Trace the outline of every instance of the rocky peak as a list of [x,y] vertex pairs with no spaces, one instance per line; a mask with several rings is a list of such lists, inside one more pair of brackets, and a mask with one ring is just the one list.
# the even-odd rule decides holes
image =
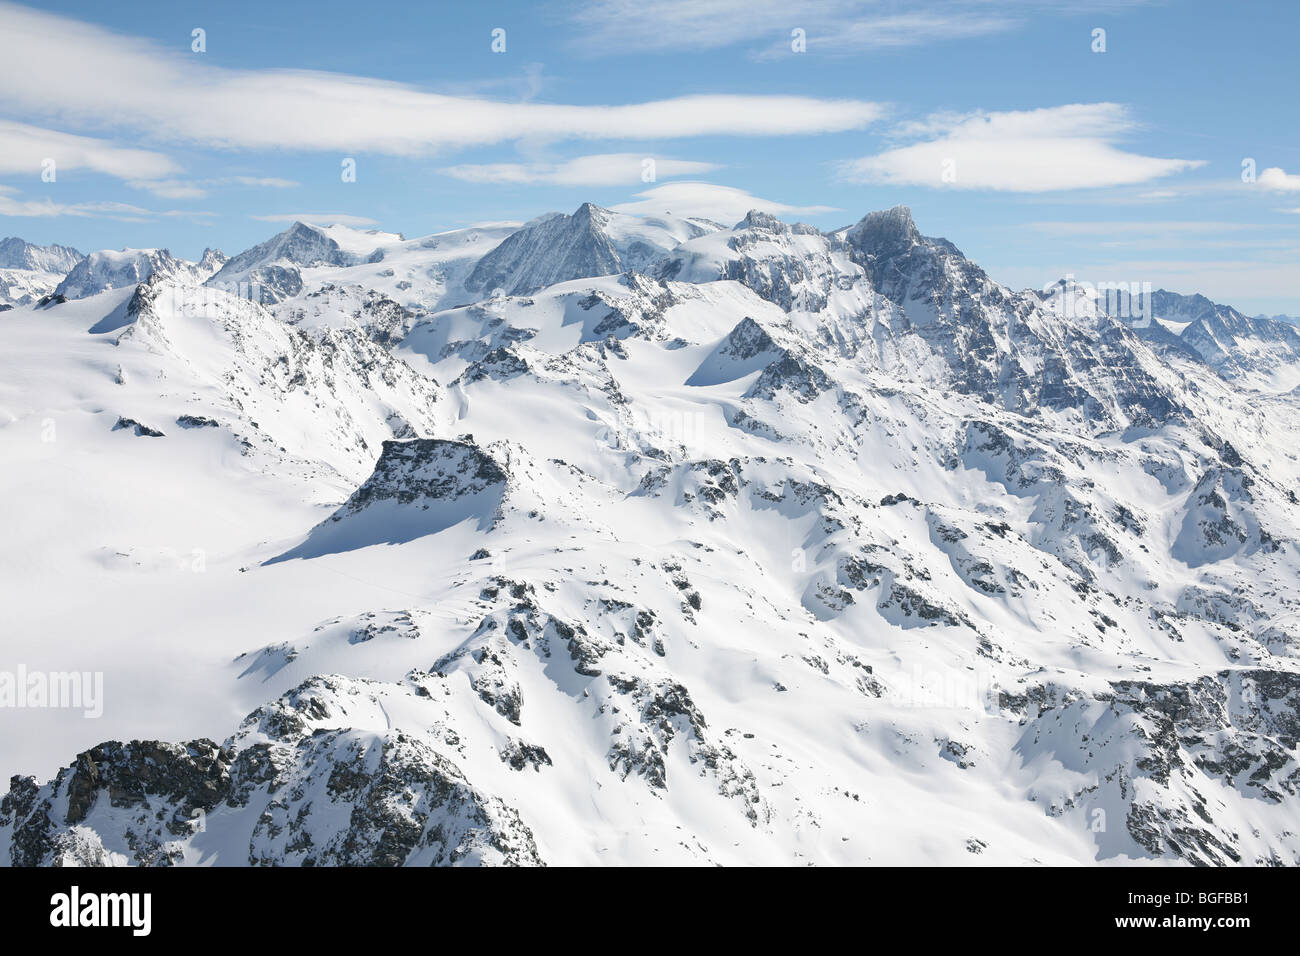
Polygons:
[[885,257],[891,257],[905,252],[912,246],[922,241],[922,237],[916,227],[909,207],[901,204],[890,209],[872,212],[867,215],[849,230],[846,237],[850,243],[864,254]]
[[493,485],[505,485],[506,473],[498,463],[476,445],[468,442],[439,439],[416,439],[407,441],[385,440],[373,473],[339,510],[335,517],[345,514],[353,514],[376,502],[391,499],[404,504],[422,499],[448,500],[478,493]]
[[168,249],[124,249],[120,251],[104,250],[91,253],[76,264],[55,290],[55,294],[70,299],[85,298],[111,289],[128,287],[147,280],[154,275],[177,275],[185,272],[189,264],[173,257]]
[[343,267],[356,264],[356,257],[344,251],[335,240],[316,227],[297,221],[285,231],[225,261],[207,280],[210,285],[224,289],[237,289],[242,283],[257,291],[256,298],[264,304],[273,303],[302,292],[303,286],[300,269],[327,266]]
[[314,528],[302,543],[266,563],[271,564],[298,558],[308,558],[385,543],[393,544],[436,533],[471,517],[487,528],[497,520],[507,489],[507,469],[464,435],[466,440],[423,439],[385,440],[372,473],[332,515]]
[[751,209],[741,221],[736,224],[735,229],[752,229],[774,233],[785,233],[790,231],[790,227],[772,214],[756,209]]
[[590,202],[584,202],[573,214],[570,218],[573,223],[593,229],[599,229],[608,223],[612,214],[607,210]]
[[73,248],[57,245],[40,246],[16,237],[10,237],[0,240],[0,268],[19,269],[60,274],[65,274],[84,258],[83,254]]
[[552,216],[525,227],[510,236],[478,262],[465,283],[467,290],[489,293],[499,288],[509,295],[525,295],[551,284],[571,279],[613,274],[623,271],[622,259],[605,230],[612,215],[609,211],[585,202],[571,215]]
[[230,258],[219,250],[206,247],[198,264],[200,268],[212,272],[219,270]]
[[296,220],[288,229],[226,261],[218,275],[245,271],[260,265],[282,260],[301,267],[328,265],[342,266],[352,264],[351,258],[344,253],[336,242],[318,228]]

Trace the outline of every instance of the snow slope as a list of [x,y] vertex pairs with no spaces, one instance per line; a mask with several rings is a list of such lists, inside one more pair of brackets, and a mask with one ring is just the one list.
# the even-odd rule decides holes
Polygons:
[[[103,673],[103,716],[68,707],[15,709],[0,732],[1,771],[17,774],[0,806],[0,859],[13,863],[358,864],[1300,863],[1300,836],[1299,397],[1155,340],[1104,313],[1001,287],[945,240],[924,237],[901,206],[829,235],[753,212],[732,229],[685,230],[633,271],[599,209],[513,231],[460,231],[422,240],[314,229],[299,291],[263,306],[180,275],[0,316],[0,430],[7,542],[0,563],[10,621],[0,668]],[[278,238],[234,271],[293,261]]]

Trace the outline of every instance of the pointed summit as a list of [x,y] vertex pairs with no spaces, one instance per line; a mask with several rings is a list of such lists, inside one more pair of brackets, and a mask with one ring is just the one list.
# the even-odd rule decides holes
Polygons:
[[770,213],[757,209],[751,209],[742,220],[735,225],[734,229],[750,228],[775,233],[789,232],[789,226]]
[[343,250],[336,241],[319,228],[296,220],[288,229],[224,262],[208,281],[210,285],[221,288],[237,287],[242,283],[257,287],[262,303],[277,302],[302,290],[301,269],[323,266],[346,266],[355,264],[356,258]]
[[511,235],[479,261],[465,283],[467,290],[486,292],[501,289],[508,295],[525,295],[556,282],[617,273],[623,269],[618,253],[605,231],[612,213],[590,203],[584,203],[571,215],[554,215],[529,225]]
[[209,278],[221,269],[229,259],[224,253],[217,249],[205,248],[202,256],[198,264],[198,269],[203,279]]
[[282,260],[297,266],[308,267],[323,265],[335,265],[339,266],[352,264],[351,259],[343,253],[338,244],[320,229],[296,220],[288,229],[228,260],[222,272],[241,272],[260,265]]
[[898,205],[887,210],[876,211],[868,214],[847,232],[846,239],[864,253],[885,256],[891,256],[907,250],[912,245],[923,240],[913,221],[910,207],[903,205]]
[[591,202],[584,202],[573,214],[570,218],[575,222],[591,224],[596,227],[602,226],[607,223],[612,215],[610,211]]

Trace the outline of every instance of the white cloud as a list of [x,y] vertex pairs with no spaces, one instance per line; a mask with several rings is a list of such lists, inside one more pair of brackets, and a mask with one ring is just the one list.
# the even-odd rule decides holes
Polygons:
[[634,153],[614,153],[583,156],[558,163],[506,163],[456,166],[445,168],[440,172],[468,182],[500,184],[546,184],[572,186],[602,186],[623,185],[642,182],[647,160],[653,158],[653,171],[656,179],[707,173],[721,168],[718,164],[647,156]]
[[59,132],[39,127],[0,119],[0,175],[29,175],[33,181],[39,181],[46,161],[53,160],[56,178],[59,172],[70,170],[87,170],[127,180],[163,177],[179,171],[177,164],[164,154],[147,150],[119,147],[102,140]]
[[1044,221],[1028,223],[1029,229],[1058,236],[1107,236],[1141,234],[1166,235],[1172,233],[1180,234],[1197,233],[1218,233],[1236,231],[1255,231],[1279,227],[1272,225],[1215,221]]
[[833,207],[821,206],[795,206],[757,197],[741,189],[700,182],[682,182],[661,185],[636,194],[638,199],[610,207],[616,211],[644,215],[670,212],[679,216],[703,217],[729,226],[740,220],[752,209],[759,209],[780,216],[816,215],[837,210]]
[[147,191],[162,198],[173,199],[191,199],[205,197],[208,193],[206,189],[193,182],[175,179],[159,181],[144,181],[138,180],[129,182],[130,187]]
[[332,225],[341,225],[353,227],[369,227],[377,225],[377,221],[366,217],[340,213],[306,213],[300,212],[250,216],[255,220],[274,223],[299,221],[308,224],[327,226]]
[[711,94],[612,106],[504,102],[430,93],[407,85],[334,73],[282,70],[234,70],[209,65],[204,58],[173,52],[141,39],[114,34],[98,26],[0,2],[0,88],[4,89],[7,108],[104,128],[137,130],[163,141],[227,148],[325,150],[346,154],[364,144],[365,150],[398,155],[419,155],[442,149],[520,140],[661,139],[707,135],[774,136],[835,132],[862,128],[881,116],[881,107],[871,102],[792,96]]
[[1279,167],[1269,167],[1260,172],[1257,178],[1257,185],[1270,190],[1281,192],[1295,192],[1300,191],[1300,174],[1289,174]]
[[574,7],[572,19],[580,27],[577,48],[591,55],[654,51],[713,50],[740,44],[760,44],[766,56],[791,54],[791,30],[804,29],[807,50],[814,53],[843,54],[994,34],[1013,29],[1024,21],[1015,8],[1026,6],[1013,0],[974,6],[954,0],[818,0],[659,0],[651,4],[641,0],[588,0]]
[[276,188],[284,188],[297,187],[299,183],[286,179],[271,177],[230,176],[195,180],[172,179],[154,181],[140,180],[132,181],[128,184],[134,188],[148,191],[162,198],[179,199],[201,198],[208,195],[209,189],[215,187],[235,185]]
[[49,198],[29,199],[20,197],[12,186],[0,186],[0,215],[25,218],[41,218],[66,216],[84,218],[101,218],[127,222],[155,222],[161,217],[186,217],[197,218],[212,217],[215,213],[183,210],[156,211],[121,202],[99,201],[76,203],[61,203]]
[[1027,111],[977,113],[959,117],[941,115],[903,129],[906,134],[924,133],[934,138],[867,157],[837,164],[841,175],[849,181],[895,185],[916,185],[948,188],[1035,192],[1136,184],[1203,165],[1202,161],[1150,157],[1123,151],[1112,143],[1137,127],[1124,106],[1115,103],[1072,104]]
[[[1038,222],[1028,223],[1027,227],[1037,232],[1068,240],[1075,239],[1085,240],[1089,250],[1124,249],[1130,254],[1143,250],[1167,254],[1174,250],[1184,250],[1209,256],[1230,249],[1254,249],[1261,250],[1294,248],[1297,242],[1296,223],[1267,224],[1215,221],[1106,221]],[[1282,234],[1273,236],[1263,235],[1269,232]]]

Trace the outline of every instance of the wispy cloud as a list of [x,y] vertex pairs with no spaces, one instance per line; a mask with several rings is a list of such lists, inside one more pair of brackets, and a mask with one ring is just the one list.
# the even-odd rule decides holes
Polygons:
[[143,180],[130,181],[129,186],[148,191],[162,198],[177,199],[189,199],[207,197],[211,188],[231,186],[239,186],[273,188],[291,188],[300,185],[297,181],[273,177],[228,176],[222,177],[192,180],[174,179],[151,181]]
[[209,65],[200,58],[171,52],[145,40],[119,35],[94,25],[9,4],[0,4],[5,29],[0,35],[0,81],[7,108],[97,128],[131,129],[157,140],[224,148],[350,151],[358,149],[397,155],[422,155],[444,149],[522,140],[545,141],[609,139],[652,140],[699,136],[784,136],[835,132],[863,128],[883,115],[880,105],[860,100],[768,95],[695,95],[624,105],[570,105],[497,101],[431,93],[408,85],[336,73],[281,70],[233,70]]
[[181,217],[199,220],[215,217],[215,213],[203,211],[181,210],[157,211],[126,203],[111,201],[98,201],[75,203],[62,203],[49,198],[23,198],[14,187],[0,186],[0,215],[24,218],[71,217],[110,219],[118,221],[138,223],[155,222],[162,218],[172,218]]
[[[653,157],[632,153],[612,153],[583,156],[556,163],[535,162],[462,165],[444,168],[440,172],[468,182],[499,184],[541,184],[575,186],[600,186],[623,185],[663,178],[703,174],[722,168],[718,164],[659,157]],[[647,173],[655,178],[645,180]]]
[[[677,53],[747,46],[761,59],[789,55],[793,53],[794,31],[799,29],[807,53],[836,56],[996,35],[1019,29],[1033,16],[1075,12],[1075,5],[1048,0],[791,0],[625,0],[584,0],[569,6],[569,17],[578,29],[574,49],[591,56],[652,52]],[[1142,4],[1145,0],[1110,0],[1089,5],[1111,11]]]
[[1039,232],[1062,237],[1079,236],[1154,235],[1217,234],[1227,232],[1258,231],[1281,228],[1289,228],[1292,224],[1261,224],[1219,221],[1152,221],[1043,221],[1027,223],[1027,227]]
[[661,185],[638,193],[635,200],[612,206],[615,211],[646,215],[665,213],[705,218],[729,225],[741,220],[751,209],[759,209],[777,215],[787,216],[812,215],[837,211],[833,206],[796,206],[757,197],[741,189],[701,182],[681,182]]
[[1202,161],[1157,158],[1124,151],[1113,143],[1138,127],[1125,107],[1116,103],[1076,104],[1025,111],[976,113],[957,116],[942,114],[903,128],[903,135],[922,135],[930,138],[862,158],[836,164],[842,178],[855,182],[1033,193],[1142,183],[1203,165]]
[[254,220],[274,223],[299,221],[304,223],[316,225],[341,225],[355,227],[369,227],[377,225],[377,221],[366,217],[342,213],[319,213],[297,212],[250,216]]
[[64,133],[36,126],[0,119],[0,175],[29,175],[34,182],[39,180],[48,162],[53,161],[55,175],[62,171],[86,170],[128,180],[161,178],[179,172],[180,168],[172,159],[162,153],[141,149],[120,147],[100,139]]
[[592,55],[653,51],[670,52],[710,50],[739,45],[759,46],[761,56],[791,52],[792,30],[802,30],[807,50],[834,54],[921,44],[942,40],[987,35],[1015,28],[1023,21],[1007,8],[1024,5],[1012,3],[908,2],[901,0],[666,0],[650,4],[639,0],[596,0],[573,6],[571,17],[580,30],[578,48]]

